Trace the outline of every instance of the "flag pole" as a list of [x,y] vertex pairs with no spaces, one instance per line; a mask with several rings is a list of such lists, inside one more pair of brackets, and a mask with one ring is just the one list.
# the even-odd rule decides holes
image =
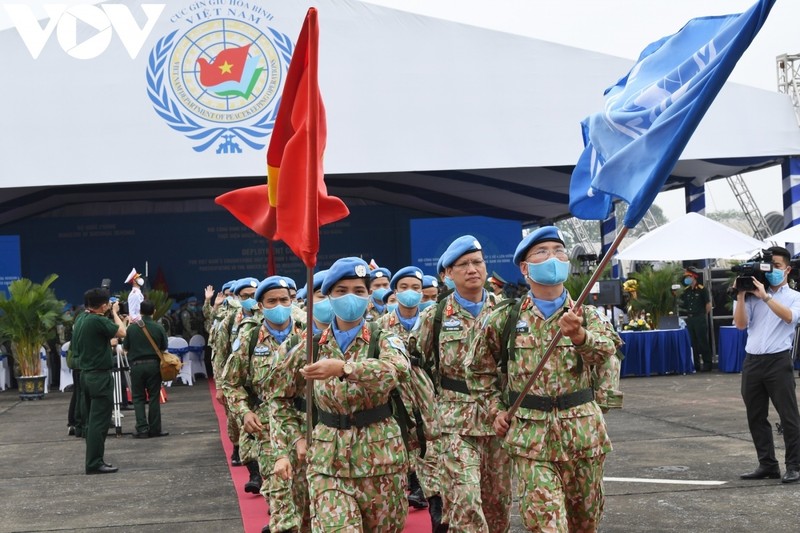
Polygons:
[[[573,312],[577,311],[581,307],[588,296],[592,287],[599,278],[611,259],[619,245],[626,235],[630,228],[623,226],[584,288],[572,307]],[[559,329],[551,341],[541,360],[535,368],[516,400],[507,412],[507,416],[509,420],[513,417],[536,380],[542,372],[545,365],[563,336],[563,332]]]
[[[307,302],[306,353],[307,365],[313,364],[313,355],[315,351],[316,336],[313,333],[313,296],[314,292],[313,275],[313,269],[309,267],[307,269],[307,296],[306,294]],[[306,420],[307,426],[306,439],[307,445],[311,445],[311,438],[313,427],[313,408],[314,404],[313,397],[313,380],[307,379],[305,395],[306,401]]]

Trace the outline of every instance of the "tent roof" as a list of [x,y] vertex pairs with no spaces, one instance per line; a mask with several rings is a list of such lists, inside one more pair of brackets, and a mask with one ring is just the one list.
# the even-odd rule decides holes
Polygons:
[[[406,13],[351,0],[318,0],[321,35],[320,80],[329,123],[326,169],[329,191],[338,195],[407,206],[435,215],[482,215],[531,221],[567,216],[568,176],[582,148],[579,121],[602,106],[602,91],[630,69],[632,61],[554,43]],[[185,31],[187,25],[164,12],[135,60],[130,57],[116,38],[102,55],[92,60],[74,60],[59,48],[54,34],[37,60],[31,57],[14,28],[0,31],[6,70],[25,82],[26,97],[21,103],[15,83],[0,86],[0,104],[9,134],[0,145],[0,224],[43,209],[42,196],[54,205],[59,194],[48,187],[87,184],[107,200],[114,196],[112,183],[140,184],[117,187],[129,191],[170,190],[177,196],[191,189],[223,192],[227,187],[219,178],[264,178],[264,150],[250,150],[234,155],[192,150],[193,142],[167,126],[148,99],[145,76],[148,57],[157,40],[174,30]],[[772,165],[787,155],[800,153],[800,134],[788,96],[736,84],[726,84],[688,145],[666,188]],[[269,25],[294,39],[306,10],[302,3],[284,2],[273,5]],[[142,20],[139,3],[124,1]]]

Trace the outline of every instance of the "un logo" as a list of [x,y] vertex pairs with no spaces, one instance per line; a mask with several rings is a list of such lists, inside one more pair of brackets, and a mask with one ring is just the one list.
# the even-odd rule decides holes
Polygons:
[[289,37],[270,28],[267,34],[255,26],[241,20],[221,18],[197,24],[180,36],[177,29],[158,41],[149,55],[147,71],[147,92],[156,112],[169,126],[197,143],[193,148],[196,152],[203,152],[216,143],[216,154],[242,153],[243,144],[255,150],[262,150],[266,144],[265,138],[272,132],[277,114],[279,94],[294,47]]

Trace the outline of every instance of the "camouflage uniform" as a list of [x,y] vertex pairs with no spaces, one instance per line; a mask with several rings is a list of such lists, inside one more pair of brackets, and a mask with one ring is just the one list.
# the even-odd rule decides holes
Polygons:
[[[222,303],[216,311],[209,333],[209,344],[212,350],[211,357],[212,367],[217,390],[222,388],[220,380],[223,373],[223,369],[231,350],[231,340],[234,324],[237,320],[237,316],[241,316],[241,303],[237,298],[231,297]],[[239,423],[226,405],[225,407],[227,420],[227,434],[231,442],[236,445],[240,439]]]
[[[389,416],[360,428],[337,429],[320,422],[315,426],[307,460],[309,491],[313,531],[402,532],[407,514],[405,479],[407,456],[399,426],[393,417]],[[343,355],[329,326],[320,337],[318,359],[331,358],[353,362],[354,370],[348,379],[333,378],[314,382],[314,397],[318,412],[350,415],[387,404],[391,390],[409,378],[410,367],[402,341],[394,336],[382,333],[379,344],[379,358],[369,358],[370,327],[365,323]],[[306,383],[299,371],[306,363],[306,339],[284,357],[280,356],[274,374],[274,387],[270,407],[276,457],[288,457],[296,442],[303,437],[302,426],[303,414],[293,407],[294,399],[303,395]]]
[[[496,436],[487,410],[480,407],[472,396],[440,386],[439,391],[440,422],[443,435],[441,442],[442,455],[438,465],[432,464],[435,454],[427,456],[419,478],[429,485],[427,490],[435,490],[435,480],[441,476],[441,492],[444,498],[443,524],[448,523],[450,532],[486,532],[497,533],[508,531],[511,502],[510,467],[509,457],[502,449],[502,440]],[[476,324],[481,324],[492,308],[491,300],[487,297],[480,313],[475,318],[457,302],[453,293],[444,300],[444,310],[439,338],[440,358],[436,379],[441,383],[441,378],[464,381],[466,372],[465,363],[477,331]],[[418,323],[419,330],[412,334],[425,359],[424,368],[433,367],[433,326],[437,306],[431,306],[423,312]]]
[[[575,400],[582,403],[567,408],[542,410],[522,407],[516,412],[504,441],[504,447],[513,458],[520,494],[520,511],[526,528],[533,531],[596,531],[602,516],[604,501],[602,481],[604,457],[612,449],[601,410],[591,394],[593,365],[603,366],[613,356],[620,341],[612,326],[596,312],[595,307],[585,306],[584,311],[586,339],[582,346],[574,346],[569,338],[563,337],[528,394],[550,398],[573,394],[588,394],[588,399]],[[507,391],[500,389],[501,378],[498,369],[501,335],[511,306],[505,306],[490,314],[475,341],[468,364],[468,386],[485,411],[495,413],[511,404],[508,391],[521,391],[557,331],[561,310],[557,311],[547,320],[527,295],[521,308],[519,318],[515,325],[514,358],[508,362]],[[574,304],[568,298],[563,309],[568,309]]]
[[[258,317],[249,317],[242,320],[223,373],[222,386],[229,407],[241,424],[247,412],[255,412],[265,429],[249,442],[240,440],[240,454],[258,462],[259,470],[265,481],[261,487],[261,493],[268,502],[270,510],[270,530],[278,532],[303,527],[304,532],[309,530],[307,489],[305,481],[301,476],[289,481],[281,480],[273,474],[275,459],[270,439],[270,420],[267,403],[260,400],[269,396],[273,370],[278,359],[280,344]],[[302,332],[302,326],[292,321],[292,331],[286,342]],[[300,467],[294,455],[293,465]],[[252,341],[256,341],[251,354],[250,349]]]
[[386,308],[384,305],[384,311],[382,312],[377,309],[373,303],[371,296],[369,302],[365,315],[365,319],[369,322],[374,322],[376,321],[386,314]]

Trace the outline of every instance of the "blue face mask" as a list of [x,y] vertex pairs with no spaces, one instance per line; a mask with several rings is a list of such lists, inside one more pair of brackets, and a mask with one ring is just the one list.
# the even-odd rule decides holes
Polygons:
[[256,306],[257,302],[254,298],[251,297],[246,299],[241,302],[242,306],[245,310],[250,311]]
[[432,300],[431,300],[419,303],[419,310],[420,312],[435,304],[436,302]]
[[314,319],[321,323],[328,324],[332,321],[333,315],[333,311],[330,300],[326,299],[321,301],[313,303],[312,311]]
[[785,271],[773,268],[772,272],[767,272],[765,275],[767,280],[771,286],[778,286],[784,281]]
[[290,319],[291,315],[291,305],[287,306],[279,305],[270,309],[263,309],[262,313],[265,319],[271,323],[278,326],[282,325]]
[[541,263],[527,263],[528,267],[528,277],[535,282],[543,285],[547,285],[551,286],[560,284],[567,280],[569,273],[569,269],[570,265],[568,261],[562,261],[552,257]]
[[405,307],[412,308],[418,306],[421,300],[422,296],[421,292],[413,290],[406,290],[401,292],[397,293],[397,299],[399,303]]
[[383,303],[382,301],[387,292],[389,292],[389,289],[383,288],[378,288],[373,291],[371,295],[373,302],[383,307]]
[[684,285],[689,286],[692,284],[693,279],[694,278],[690,276],[686,276],[683,281],[684,283]]
[[354,294],[347,294],[340,297],[329,297],[331,307],[335,316],[346,322],[353,322],[363,317],[369,303],[369,298],[365,297],[360,297]]
[[387,307],[387,312],[390,313],[394,312],[397,309],[398,305],[397,303],[393,303],[391,304],[387,304],[386,309]]
[[444,282],[447,288],[450,289],[455,289],[455,285],[454,281],[450,278],[449,277],[445,277],[444,280]]

